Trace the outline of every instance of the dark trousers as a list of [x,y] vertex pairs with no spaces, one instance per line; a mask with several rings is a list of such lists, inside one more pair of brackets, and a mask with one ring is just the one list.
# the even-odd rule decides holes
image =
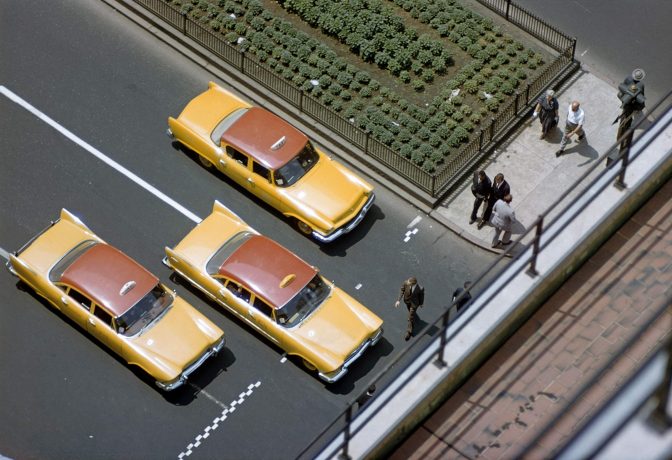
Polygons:
[[477,218],[478,211],[480,207],[484,200],[485,199],[476,197],[474,201],[474,203],[471,215],[471,220],[476,220]]
[[483,215],[483,222],[489,222],[495,202],[497,201],[497,197],[493,200],[488,200],[488,202],[485,211]]
[[408,336],[412,336],[413,334],[414,326],[416,315],[417,306],[414,305],[410,303],[406,303],[406,304],[409,314],[408,318],[408,322],[406,334]]

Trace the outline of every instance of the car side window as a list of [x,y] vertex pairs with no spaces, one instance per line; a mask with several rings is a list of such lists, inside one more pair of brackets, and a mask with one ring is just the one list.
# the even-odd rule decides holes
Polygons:
[[94,315],[102,321],[100,322],[102,322],[108,326],[112,327],[112,316],[106,311],[98,305],[97,304],[94,308]]
[[93,302],[87,297],[82,294],[75,289],[74,288],[70,288],[68,294],[68,295],[76,301],[84,308],[89,311]]
[[264,178],[269,182],[270,182],[271,178],[270,170],[256,162],[253,162],[253,172],[258,175]]
[[253,306],[267,317],[272,318],[272,308],[264,301],[258,297],[255,296]]
[[232,147],[230,146],[226,146],[226,151],[228,156],[242,165],[246,167],[247,167],[248,159],[246,155],[238,151]]
[[245,288],[237,283],[233,281],[227,281],[226,288],[230,291],[237,297],[248,303],[249,303],[251,296],[250,291]]

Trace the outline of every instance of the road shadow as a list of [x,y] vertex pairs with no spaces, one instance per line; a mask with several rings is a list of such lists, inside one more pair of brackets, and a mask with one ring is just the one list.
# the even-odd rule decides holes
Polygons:
[[355,383],[360,380],[367,377],[371,377],[371,372],[379,361],[393,352],[394,346],[383,336],[376,345],[367,349],[362,356],[349,367],[347,373],[338,381],[332,384],[325,384],[325,388],[332,393],[342,395],[350,394],[355,388]]
[[347,254],[347,250],[365,237],[377,221],[385,219],[385,215],[381,208],[374,204],[369,210],[362,222],[350,232],[343,235],[334,241],[330,243],[320,245],[320,250],[327,255],[333,257],[345,257]]

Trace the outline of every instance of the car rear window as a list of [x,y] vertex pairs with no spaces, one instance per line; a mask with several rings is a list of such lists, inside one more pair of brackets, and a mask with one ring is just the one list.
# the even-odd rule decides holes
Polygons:
[[253,235],[252,232],[244,231],[236,234],[228,240],[220,247],[206,264],[206,270],[208,274],[213,275],[217,274],[220,268],[228,258],[236,250]]
[[96,240],[85,240],[72,249],[53,266],[49,273],[49,279],[53,282],[58,282],[67,268],[86,252],[98,243]]
[[245,107],[237,109],[232,112],[219,122],[219,123],[212,132],[211,139],[216,145],[221,146],[221,137],[228,129],[232,125],[245,113],[246,113],[249,108]]

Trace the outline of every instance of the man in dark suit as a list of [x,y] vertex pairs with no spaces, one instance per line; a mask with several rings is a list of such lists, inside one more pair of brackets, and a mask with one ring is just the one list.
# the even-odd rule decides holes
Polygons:
[[464,292],[464,296],[461,297],[456,306],[456,312],[458,313],[462,310],[468,305],[472,298],[469,290],[472,284],[470,281],[466,281],[462,287],[456,289],[453,293],[452,301],[455,302]]
[[415,318],[417,309],[423,306],[424,300],[424,288],[418,284],[417,279],[413,276],[403,282],[401,286],[400,294],[398,299],[395,303],[395,308],[398,308],[401,300],[403,300],[407,307],[409,313],[407,330],[404,339],[408,342],[413,333]]
[[510,188],[508,183],[504,180],[504,176],[501,172],[495,176],[491,194],[489,194],[488,203],[482,219],[477,228],[480,229],[488,222],[489,222],[494,204],[499,200],[510,194]]
[[477,219],[478,210],[485,199],[487,200],[491,192],[492,186],[491,181],[483,170],[474,173],[473,183],[471,189],[473,196],[474,194],[475,199],[469,223],[471,226]]

